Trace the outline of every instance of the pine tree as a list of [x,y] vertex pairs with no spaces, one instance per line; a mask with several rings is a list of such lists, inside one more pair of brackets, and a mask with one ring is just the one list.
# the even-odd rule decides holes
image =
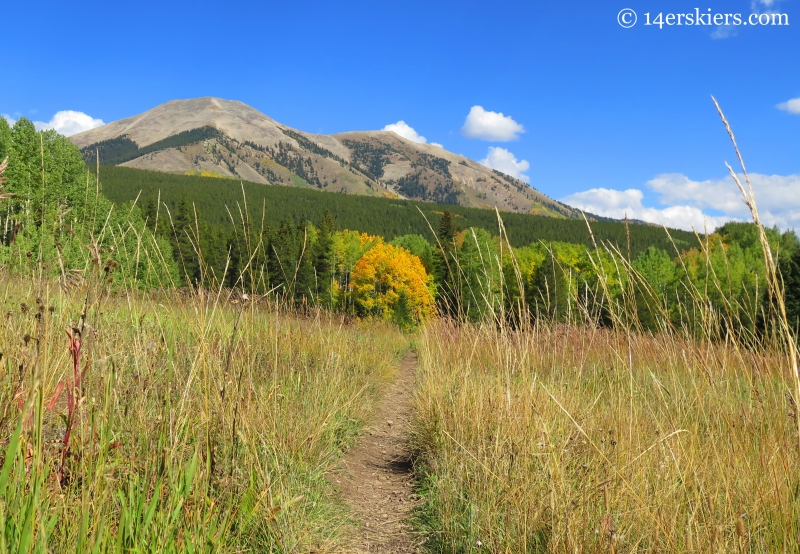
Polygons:
[[297,243],[294,223],[288,218],[280,223],[271,238],[268,253],[268,263],[271,286],[280,294],[293,296],[295,280],[295,270],[299,251]]
[[237,229],[229,233],[226,242],[226,255],[229,256],[228,267],[226,275],[226,285],[231,288],[239,286],[243,286],[242,277],[242,271],[247,260],[245,252],[246,250],[244,241]]
[[317,299],[317,287],[318,283],[314,265],[315,251],[316,243],[312,242],[310,233],[306,223],[302,221],[296,228],[296,234],[298,247],[297,260],[293,269],[295,273],[295,284],[293,294],[295,303],[299,305],[306,306],[315,303]]
[[223,232],[219,229],[213,227],[204,222],[200,222],[200,250],[202,254],[203,268],[204,278],[209,286],[218,286],[225,270],[225,266],[227,257],[226,244],[226,238]]
[[333,266],[332,245],[333,247],[332,235],[336,228],[336,223],[330,211],[326,210],[322,219],[320,220],[318,228],[318,235],[313,254],[313,266],[316,277],[317,293],[317,298],[320,304],[328,308],[332,307],[333,301],[332,294]]
[[438,230],[438,236],[441,243],[446,244],[452,244],[455,238],[456,230],[454,225],[453,225],[451,213],[448,211],[444,211]]
[[187,196],[183,196],[173,220],[174,228],[172,233],[173,247],[179,266],[183,266],[186,284],[195,285],[200,283],[202,275],[199,257],[195,247],[194,218],[193,211]]
[[458,278],[457,249],[455,240],[456,230],[449,211],[444,211],[438,230],[438,247],[435,253],[434,262],[434,276],[438,294],[437,302],[440,312],[457,318],[460,314],[460,288],[458,284]]
[[143,215],[146,221],[148,228],[155,231],[157,227],[157,222],[158,212],[155,200],[153,197],[150,197],[145,205],[143,212]]

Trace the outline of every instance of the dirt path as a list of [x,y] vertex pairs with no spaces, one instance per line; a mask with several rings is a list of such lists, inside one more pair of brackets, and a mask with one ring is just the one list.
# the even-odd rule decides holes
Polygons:
[[421,539],[415,535],[407,521],[415,505],[410,457],[407,447],[407,433],[412,413],[412,395],[417,358],[416,352],[411,352],[402,362],[395,380],[387,389],[376,408],[371,424],[366,428],[359,445],[351,449],[344,457],[342,471],[333,477],[344,499],[351,508],[361,525],[354,529],[354,538],[349,553],[407,554],[420,552]]

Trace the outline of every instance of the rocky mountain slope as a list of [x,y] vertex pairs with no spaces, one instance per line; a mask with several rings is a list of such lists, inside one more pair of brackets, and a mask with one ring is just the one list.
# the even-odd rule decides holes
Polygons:
[[403,198],[458,205],[571,218],[580,216],[579,212],[542,194],[525,183],[436,146],[415,143],[388,131],[351,132],[332,135],[309,134],[283,125],[242,102],[207,97],[196,99],[171,101],[140,114],[70,137],[91,164],[99,153],[100,163],[176,173],[190,173],[237,178],[264,184],[309,187],[334,192]]

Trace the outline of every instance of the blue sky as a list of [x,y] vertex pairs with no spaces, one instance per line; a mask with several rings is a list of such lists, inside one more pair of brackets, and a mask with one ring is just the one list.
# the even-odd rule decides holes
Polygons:
[[[491,2],[233,2],[81,2],[17,2],[5,4],[3,41],[7,53],[0,68],[0,112],[13,119],[23,116],[70,131],[95,118],[107,122],[134,115],[171,99],[210,96],[244,101],[284,124],[309,132],[328,133],[381,128],[402,121],[432,143],[529,179],[530,184],[550,196],[599,213],[663,221],[674,227],[703,226],[703,212],[709,225],[746,216],[724,164],[735,157],[709,97],[715,94],[733,125],[768,223],[800,228],[800,102],[790,102],[800,96],[800,0],[655,1]],[[789,26],[644,26],[645,14],[694,13],[697,7],[703,13],[788,14]],[[638,24],[627,30],[618,25],[617,14],[625,7],[638,12]],[[84,122],[64,113],[60,123],[51,119],[64,109],[89,114]],[[464,124],[476,105],[484,110],[477,127]]]

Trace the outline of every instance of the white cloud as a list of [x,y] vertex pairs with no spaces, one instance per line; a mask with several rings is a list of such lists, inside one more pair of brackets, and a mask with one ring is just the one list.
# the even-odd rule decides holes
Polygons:
[[422,144],[427,143],[427,139],[416,132],[415,129],[410,126],[402,120],[401,120],[396,123],[386,125],[383,129],[385,131],[391,131],[402,137],[414,142]]
[[684,205],[672,206],[662,209],[646,207],[642,204],[643,192],[637,189],[628,189],[624,191],[602,188],[597,188],[573,194],[561,200],[573,207],[601,216],[622,219],[626,217],[653,223],[666,225],[668,227],[689,230],[695,229],[700,232],[704,232],[707,227],[709,231],[731,219],[726,217],[707,216],[698,208]]
[[461,130],[462,135],[468,138],[481,139],[491,141],[505,142],[518,139],[520,134],[525,132],[525,128],[510,117],[498,112],[487,111],[482,107],[477,105],[472,107]]
[[[739,190],[731,177],[702,181],[694,181],[682,174],[662,174],[647,182],[647,187],[659,195],[659,203],[667,208],[646,207],[642,204],[643,192],[635,188],[622,191],[607,189],[594,189],[574,194],[562,199],[566,203],[598,215],[621,218],[627,213],[628,217],[685,229],[702,230],[705,220],[710,230],[730,219],[749,220],[751,216],[741,197]],[[767,226],[777,225],[781,229],[800,228],[800,175],[781,176],[750,173],[761,220]],[[706,210],[717,212],[722,215],[707,215]]]
[[52,129],[65,136],[69,136],[98,127],[104,125],[103,120],[93,118],[85,113],[71,110],[58,111],[49,122],[34,121],[34,125],[37,130],[43,130]]
[[428,143],[426,137],[419,134],[410,126],[402,120],[401,120],[396,123],[386,125],[383,129],[383,131],[391,131],[402,137],[414,142],[421,144],[429,144],[440,148],[444,148],[443,144],[432,142]]
[[788,112],[794,114],[800,114],[800,97],[798,97],[781,103],[777,105],[777,108]]
[[[67,110],[57,112],[49,122],[33,121],[34,127],[38,130],[48,130],[52,129],[66,136],[69,136],[104,125],[104,122],[100,119],[96,119],[82,112]],[[0,114],[0,116],[6,119],[9,125],[13,126],[18,121],[7,114]]]
[[527,183],[531,182],[529,176],[523,174],[523,172],[528,170],[530,166],[529,162],[525,160],[518,161],[514,155],[506,149],[498,147],[489,147],[488,153],[486,158],[480,161],[481,165],[494,169]]
[[[742,200],[737,186],[730,176],[720,179],[696,182],[681,174],[665,174],[657,177],[647,183],[650,188],[660,194],[660,203],[665,204],[676,202],[686,202],[701,209],[710,209],[719,211],[728,216],[746,219],[750,217],[749,211]],[[782,229],[795,228],[800,229],[800,175],[792,175],[786,176],[751,173],[749,177],[753,187],[761,220],[766,225],[771,226],[776,225]],[[743,183],[743,176],[738,176]]]

